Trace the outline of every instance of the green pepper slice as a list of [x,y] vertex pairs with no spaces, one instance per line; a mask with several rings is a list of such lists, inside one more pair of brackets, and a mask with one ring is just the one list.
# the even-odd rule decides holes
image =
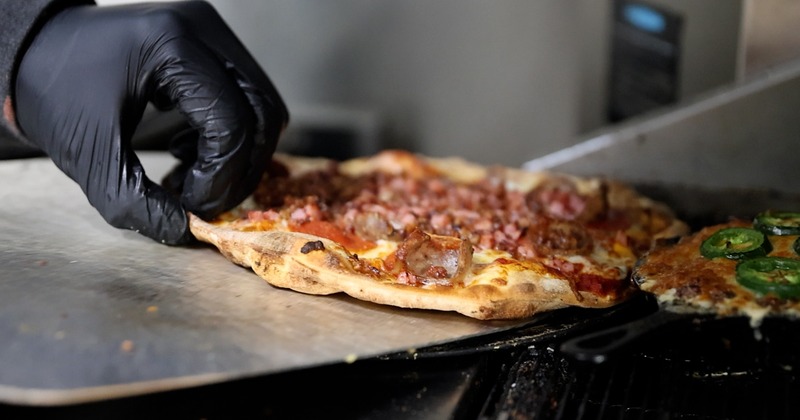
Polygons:
[[793,249],[796,254],[800,255],[800,237],[798,237],[793,244]]
[[767,234],[776,235],[800,235],[800,213],[794,212],[776,212],[769,211],[758,214],[755,218],[753,223],[755,228]]
[[721,229],[714,233],[701,244],[700,251],[703,256],[709,259],[723,257],[736,260],[763,256],[767,255],[772,249],[771,244],[763,233],[755,229],[739,227]]
[[800,260],[778,257],[761,257],[740,262],[736,269],[736,279],[741,285],[761,294],[773,294],[783,299],[800,297]]

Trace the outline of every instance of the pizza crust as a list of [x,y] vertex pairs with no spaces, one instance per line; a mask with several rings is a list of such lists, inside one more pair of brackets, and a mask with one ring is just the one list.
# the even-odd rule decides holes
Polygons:
[[[564,280],[527,273],[529,278],[513,278],[526,275],[520,272],[511,272],[507,287],[483,284],[466,287],[450,287],[446,286],[422,287],[397,284],[388,279],[378,279],[360,274],[354,269],[349,253],[338,244],[327,239],[296,232],[278,231],[244,232],[229,229],[206,222],[190,213],[190,229],[197,239],[214,245],[232,262],[250,268],[270,285],[308,294],[321,295],[344,293],[357,299],[384,305],[457,312],[480,320],[525,318],[541,312],[578,305],[589,307],[607,307],[617,302],[610,299],[602,299],[588,293],[575,293]],[[300,251],[307,243],[321,241],[325,248],[304,253]]]

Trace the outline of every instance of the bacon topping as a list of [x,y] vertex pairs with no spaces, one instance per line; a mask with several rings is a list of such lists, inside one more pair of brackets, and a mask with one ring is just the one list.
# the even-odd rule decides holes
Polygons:
[[569,254],[573,254],[584,255],[589,253],[593,246],[593,240],[586,228],[575,222],[554,220],[545,218],[541,218],[539,223],[536,223],[530,226],[527,231],[527,238],[532,246],[532,255]]

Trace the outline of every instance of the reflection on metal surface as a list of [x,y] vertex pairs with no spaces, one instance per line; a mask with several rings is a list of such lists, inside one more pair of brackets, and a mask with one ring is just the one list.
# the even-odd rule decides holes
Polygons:
[[743,84],[664,111],[635,118],[592,135],[577,145],[529,161],[522,166],[530,170],[548,169],[586,175],[602,175],[637,183],[661,183],[712,188],[772,189],[792,193],[800,192],[800,183],[790,181],[800,178],[800,168],[795,157],[800,146],[800,60]]

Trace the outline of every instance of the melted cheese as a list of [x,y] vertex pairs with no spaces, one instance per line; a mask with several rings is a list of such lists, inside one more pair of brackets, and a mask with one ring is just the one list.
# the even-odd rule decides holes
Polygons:
[[498,259],[499,258],[511,258],[511,254],[507,252],[503,251],[487,249],[487,250],[474,251],[473,256],[473,264],[489,264]]
[[378,240],[375,247],[371,249],[363,251],[358,254],[360,258],[373,259],[383,259],[395,252],[397,250],[398,244],[394,242],[383,240]]
[[[738,221],[727,224],[708,227],[682,240],[677,244],[651,251],[635,271],[634,276],[638,279],[641,289],[655,295],[661,305],[668,310],[681,313],[709,313],[721,316],[743,316],[748,317],[753,327],[759,327],[766,317],[775,316],[800,317],[800,302],[796,299],[780,299],[776,297],[766,297],[740,285],[736,280],[735,268],[738,262],[724,258],[707,259],[701,256],[699,250],[701,243],[719,229],[732,226],[745,227],[751,226],[749,222]],[[773,248],[769,255],[790,258],[800,258],[791,248],[798,236],[790,236],[768,236]]]

